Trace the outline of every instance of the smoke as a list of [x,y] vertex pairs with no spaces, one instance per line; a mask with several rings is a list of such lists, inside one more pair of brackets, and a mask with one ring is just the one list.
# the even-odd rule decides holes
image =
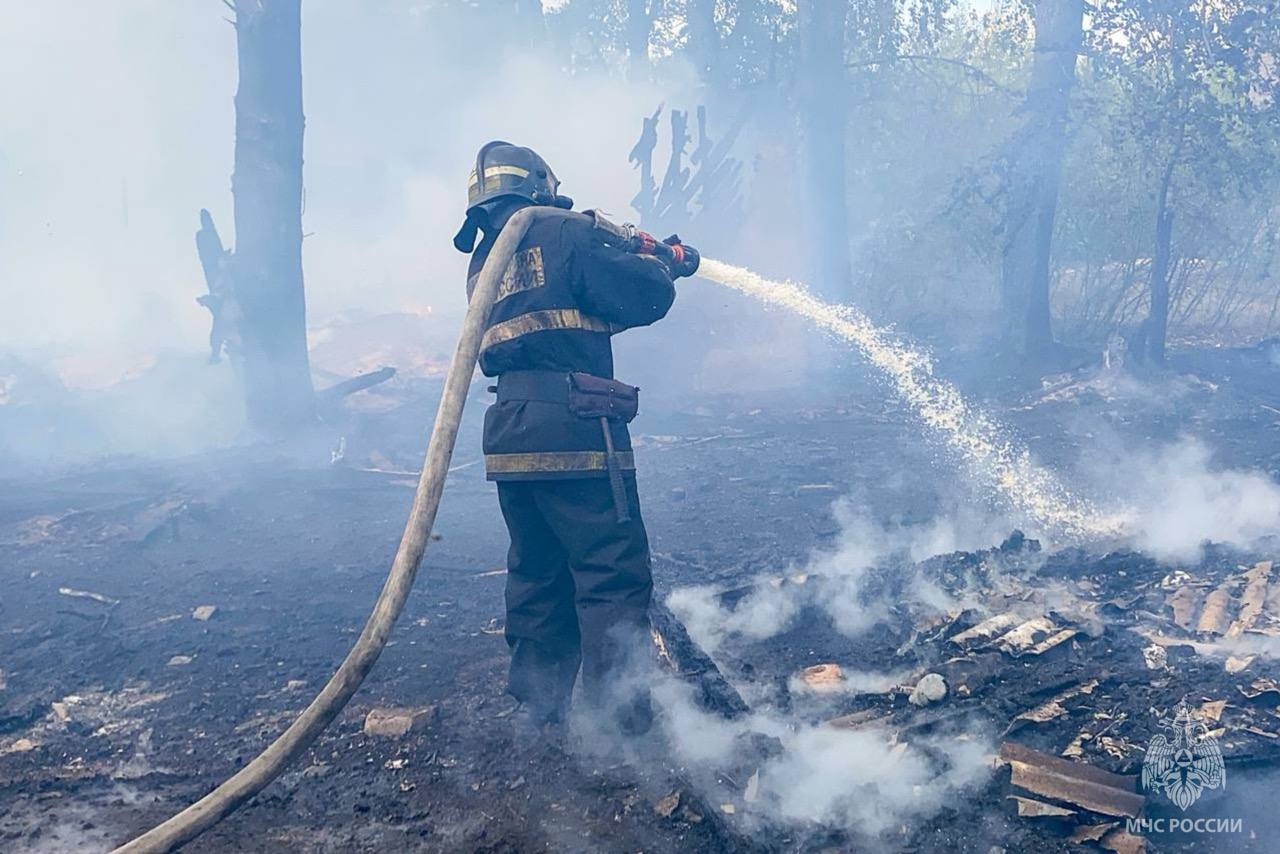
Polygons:
[[[570,722],[574,752],[614,764],[621,761],[640,771],[641,783],[650,781],[649,770],[666,782],[668,768],[679,767],[681,782],[692,787],[702,804],[691,802],[683,791],[680,800],[687,808],[732,811],[734,823],[744,830],[788,828],[802,835],[840,829],[861,840],[874,840],[934,814],[988,780],[993,769],[993,739],[980,722],[952,721],[929,736],[906,740],[888,726],[869,726],[855,730],[835,727],[803,715],[762,708],[732,720],[700,706],[696,686],[649,663],[634,662],[619,691],[624,694],[638,684],[648,689],[657,713],[654,739],[621,738],[611,721],[593,706],[578,705]],[[668,790],[649,792],[656,799],[668,794]]]
[[[929,557],[959,551],[974,551],[996,546],[1017,524],[1008,517],[953,497],[935,517],[918,524],[879,520],[868,503],[844,496],[831,508],[839,527],[833,541],[796,563],[746,581],[744,595],[729,597],[721,586],[699,585],[677,588],[668,595],[667,605],[686,625],[692,638],[712,654],[735,640],[757,641],[777,636],[814,611],[828,617],[838,632],[855,638],[889,619],[896,609],[913,609],[922,616],[972,608],[985,613],[988,604],[967,589],[944,590],[925,576],[918,563]],[[1199,563],[1209,542],[1248,549],[1280,534],[1280,485],[1260,471],[1216,467],[1211,450],[1199,439],[1184,438],[1172,445],[1100,459],[1083,477],[1091,494],[1109,497],[1105,504],[1126,520],[1125,537],[1096,545],[1125,545],[1170,563]],[[894,566],[902,586],[891,598],[868,587],[872,568]]]
[[[227,428],[223,416],[239,417],[239,406],[223,393],[236,382],[227,365],[204,368],[210,317],[194,300],[206,290],[193,241],[199,208],[209,208],[228,247],[236,244],[230,194],[237,76],[235,35],[223,4],[133,0],[105,5],[54,0],[11,10],[0,34],[0,72],[39,84],[0,89],[0,298],[0,456],[62,460],[119,452],[181,453],[230,441],[239,425]],[[580,207],[597,206],[628,219],[637,181],[624,160],[645,115],[693,90],[670,68],[662,86],[628,83],[603,71],[568,73],[554,50],[510,37],[510,9],[492,5],[398,2],[360,7],[323,0],[307,0],[302,15],[305,139],[304,259],[310,327],[324,327],[332,350],[351,354],[387,344],[355,321],[406,312],[430,327],[409,340],[447,355],[465,303],[465,257],[450,245],[465,206],[465,182],[478,145],[496,137],[535,147],[549,160]],[[182,387],[184,399],[105,388],[159,370],[148,385]],[[355,359],[317,364],[321,385],[369,366]],[[42,394],[23,397],[25,411],[13,412],[10,387],[38,385]]]
[[1164,561],[1199,562],[1207,541],[1248,548],[1266,537],[1280,535],[1280,486],[1264,472],[1215,466],[1212,450],[1201,440],[1186,436],[1173,444],[1155,449],[1119,452],[1095,468],[1091,477],[1099,493],[1113,495],[1116,503],[1127,508],[1129,540],[1134,547]]
[[[208,316],[193,300],[204,288],[192,240],[200,207],[211,209],[229,246],[234,244],[230,189],[234,137],[235,37],[222,4],[135,0],[107,5],[54,1],[12,10],[0,38],[0,69],[10,78],[40,82],[0,90],[0,156],[6,185],[0,208],[0,280],[8,293],[0,323],[0,340],[21,351],[51,345],[155,352],[170,347],[200,351]],[[436,304],[462,307],[466,259],[449,245],[464,208],[466,175],[479,144],[497,136],[536,147],[564,174],[566,192],[624,215],[636,186],[624,160],[644,114],[673,93],[592,73],[568,75],[547,51],[502,49],[491,36],[510,17],[506,9],[435,8],[419,13],[412,3],[391,3],[352,14],[349,5],[318,0],[303,5],[303,61],[306,137],[305,259],[310,314],[319,323],[347,311],[378,312]],[[632,121],[601,121],[604,115],[637,117]]]
[[[849,731],[810,721],[802,715],[821,710],[824,696],[802,703],[799,680],[792,678],[790,717],[762,707],[741,720],[726,721],[694,706],[690,687],[669,681],[654,688],[663,712],[664,732],[679,756],[694,768],[713,769],[699,777],[707,799],[740,805],[750,789],[745,820],[779,825],[840,827],[873,840],[931,815],[990,778],[992,746],[985,732],[965,732],[963,723],[951,734],[901,743],[890,730],[872,727]],[[836,541],[774,578],[757,578],[733,606],[721,590],[706,586],[673,590],[667,603],[699,644],[712,654],[730,642],[776,637],[816,610],[829,616],[837,630],[854,637],[886,619],[894,608],[944,612],[966,607],[986,614],[991,603],[965,589],[947,592],[929,582],[914,563],[935,554],[993,545],[1009,528],[1009,520],[958,503],[925,524],[907,525],[877,522],[865,505],[845,497],[833,506],[840,528]],[[1167,561],[1199,561],[1206,540],[1246,547],[1280,528],[1280,487],[1263,473],[1216,466],[1206,444],[1187,437],[1175,444],[1110,460],[1090,482],[1099,493],[1112,496],[1107,506],[1124,507],[1129,544]],[[845,668],[840,693],[881,692],[910,678],[908,674],[863,672],[855,661]],[[869,596],[870,569],[893,562],[907,576],[902,593],[891,600]],[[1280,656],[1276,638],[1245,637],[1213,644],[1217,654]],[[1042,604],[1075,599],[1045,578]],[[776,740],[777,749],[761,760],[758,749],[760,736]],[[1000,589],[999,568],[988,567],[985,584]]]
[[761,769],[762,800],[787,820],[829,823],[875,837],[897,828],[907,819],[932,815],[965,790],[984,781],[991,768],[989,745],[965,739],[925,741],[929,754],[922,747],[888,741],[884,732],[868,731],[847,732],[826,726],[813,726],[794,733],[786,741],[786,752]]
[[10,9],[0,37],[0,74],[29,83],[0,88],[0,162],[5,188],[0,197],[0,281],[5,309],[0,315],[0,339],[6,347],[29,351],[54,345],[152,352],[189,341],[199,349],[202,310],[192,302],[201,284],[192,242],[198,207],[219,205],[228,191],[231,101],[235,63],[233,34],[214,6],[136,0],[120,4],[88,4],[58,0]]
[[711,805],[733,804],[743,822],[806,826],[814,823],[842,829],[869,840],[897,830],[905,822],[934,814],[967,790],[984,782],[990,774],[992,750],[989,739],[959,730],[949,735],[906,743],[884,728],[849,730],[788,718],[766,710],[731,721],[696,706],[691,685],[665,676],[652,683],[663,734],[674,753],[696,777],[695,782]]
[[[807,608],[826,615],[840,633],[854,638],[886,620],[894,607],[905,604],[932,613],[944,613],[959,607],[979,606],[964,594],[944,591],[922,574],[917,563],[934,555],[987,548],[999,544],[1014,526],[1007,518],[956,498],[947,500],[936,516],[919,524],[878,520],[870,504],[845,496],[833,503],[832,512],[839,527],[835,540],[773,576],[759,576],[748,581],[748,592],[732,605],[725,604],[723,589],[702,584],[674,589],[665,603],[684,622],[692,638],[710,653],[732,639],[760,640],[776,636],[793,626]],[[869,570],[891,564],[897,567],[907,599],[886,597],[868,591]]]
[[106,454],[177,456],[216,444],[230,445],[242,434],[243,408],[239,389],[229,365],[208,366],[204,356],[174,355],[151,360],[123,379],[108,381],[108,389],[97,388],[91,383],[102,375],[93,365],[88,375],[64,359],[61,364],[65,381],[79,378],[85,385],[70,388],[53,372],[0,355],[0,468],[61,465]]

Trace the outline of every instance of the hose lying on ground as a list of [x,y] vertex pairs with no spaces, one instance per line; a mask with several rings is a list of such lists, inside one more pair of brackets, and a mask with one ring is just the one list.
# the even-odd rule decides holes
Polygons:
[[506,267],[533,221],[548,216],[564,216],[566,212],[547,207],[529,207],[516,212],[503,228],[482,269],[471,298],[445,384],[410,514],[388,578],[358,640],[331,679],[291,726],[251,762],[203,798],[161,824],[115,850],[114,854],[139,854],[171,851],[206,831],[262,790],[328,726],[358,689],[380,655],[411,590],[435,520],[488,315]]

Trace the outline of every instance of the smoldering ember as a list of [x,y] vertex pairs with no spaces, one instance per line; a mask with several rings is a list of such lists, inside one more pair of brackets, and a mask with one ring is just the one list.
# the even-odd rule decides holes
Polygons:
[[1257,852],[1280,849],[1280,257],[1280,14],[1275,0],[394,0],[369,5],[313,0],[119,1],[10,8],[0,38],[0,289],[0,851]]

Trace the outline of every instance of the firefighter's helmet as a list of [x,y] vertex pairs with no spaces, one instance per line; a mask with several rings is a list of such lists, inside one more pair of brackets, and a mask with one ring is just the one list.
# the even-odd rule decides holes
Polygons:
[[501,141],[493,141],[483,146],[477,154],[475,167],[469,176],[468,187],[468,212],[485,203],[504,196],[516,196],[524,198],[535,204],[551,204],[554,200],[559,183],[548,164],[533,150]]
[[484,224],[481,215],[485,205],[500,198],[511,197],[524,199],[532,204],[572,208],[572,200],[558,194],[559,181],[545,160],[531,149],[513,145],[504,141],[493,141],[482,146],[477,154],[475,167],[470,174],[468,182],[468,204],[466,219],[454,242],[461,251],[470,252],[474,246],[476,230]]

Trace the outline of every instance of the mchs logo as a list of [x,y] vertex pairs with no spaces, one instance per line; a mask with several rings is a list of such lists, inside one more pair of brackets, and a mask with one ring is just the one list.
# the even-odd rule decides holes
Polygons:
[[1155,735],[1148,745],[1142,769],[1141,782],[1144,789],[1150,792],[1161,791],[1184,812],[1195,803],[1206,789],[1225,788],[1226,770],[1221,750],[1200,715],[1188,708],[1184,699],[1175,709],[1173,721],[1165,720],[1161,725],[1164,731]]

